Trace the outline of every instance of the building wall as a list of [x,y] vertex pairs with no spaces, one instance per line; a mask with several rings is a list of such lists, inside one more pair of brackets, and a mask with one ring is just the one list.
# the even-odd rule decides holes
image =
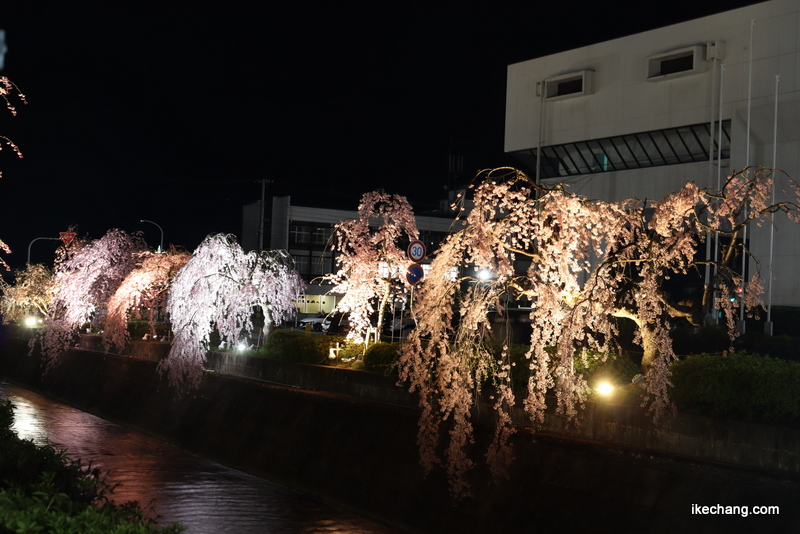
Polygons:
[[[716,187],[727,175],[748,165],[773,167],[773,146],[776,150],[775,167],[785,172],[778,183],[776,201],[789,199],[780,192],[788,185],[788,177],[800,178],[800,23],[800,4],[795,0],[774,0],[508,66],[505,150],[512,153],[535,152],[539,145],[543,147],[704,123],[709,124],[717,118],[730,122],[730,157],[717,160],[545,179],[543,183],[569,183],[573,191],[588,197],[614,201],[632,197],[658,199],[691,180],[703,187]],[[800,305],[800,282],[795,281],[794,272],[800,260],[800,230],[783,216],[777,216],[773,247],[773,305]],[[657,58],[694,47],[698,54],[693,72],[650,77],[649,65]],[[767,281],[770,277],[770,226],[751,227],[748,237],[752,252],[761,258],[761,264],[750,263],[750,273],[759,270]],[[551,85],[578,72],[586,72],[583,95],[548,98],[548,80]],[[773,134],[776,99],[776,74],[780,77],[777,102],[778,116],[777,139]],[[535,175],[535,165],[525,169]],[[751,132],[748,145],[748,121]]]

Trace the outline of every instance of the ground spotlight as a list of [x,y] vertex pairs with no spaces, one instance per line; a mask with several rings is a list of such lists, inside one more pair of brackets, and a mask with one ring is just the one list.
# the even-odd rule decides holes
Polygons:
[[610,383],[606,382],[602,382],[596,387],[596,391],[600,394],[606,396],[610,395],[613,392],[614,388]]

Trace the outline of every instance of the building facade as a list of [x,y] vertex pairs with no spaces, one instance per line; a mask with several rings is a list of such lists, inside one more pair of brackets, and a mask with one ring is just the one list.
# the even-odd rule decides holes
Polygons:
[[[779,169],[775,201],[789,199],[781,192],[791,179],[800,179],[800,3],[796,0],[774,0],[630,36],[510,65],[507,72],[505,151],[518,157],[521,167],[544,184],[564,183],[584,197],[615,201],[627,198],[658,199],[692,181],[702,187],[717,187],[732,173],[753,165]],[[800,306],[800,278],[794,274],[800,264],[800,228],[781,214],[775,217],[774,233],[769,225],[748,228],[747,245],[760,262],[749,261],[748,273],[760,272],[769,287],[767,298],[774,305]]]

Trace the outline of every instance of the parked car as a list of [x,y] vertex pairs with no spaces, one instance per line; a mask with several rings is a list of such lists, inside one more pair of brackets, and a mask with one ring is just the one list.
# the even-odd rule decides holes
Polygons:
[[350,328],[349,318],[347,313],[342,313],[338,312],[325,317],[322,326],[322,331],[327,334],[348,335]]
[[416,324],[413,318],[408,316],[401,319],[399,316],[393,319],[390,317],[384,323],[383,334],[385,337],[406,338],[416,326]]
[[312,331],[317,332],[323,332],[323,323],[326,319],[322,317],[307,317],[299,321],[299,326],[304,329],[309,325],[310,325]]

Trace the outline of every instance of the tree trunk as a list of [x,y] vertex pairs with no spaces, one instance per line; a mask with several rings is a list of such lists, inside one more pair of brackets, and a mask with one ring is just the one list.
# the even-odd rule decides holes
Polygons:
[[615,317],[631,319],[635,324],[641,339],[641,345],[643,350],[643,354],[640,366],[641,366],[642,374],[646,375],[657,355],[657,348],[658,346],[657,339],[652,329],[635,314],[626,309],[618,309],[613,314]]
[[[657,341],[651,329],[646,327],[639,326],[639,330],[642,342],[643,355],[642,357],[641,366],[642,374],[646,375],[650,369],[654,360],[657,356]],[[639,324],[637,321],[637,327]]]
[[391,292],[391,279],[387,279],[383,281],[385,285],[384,293],[381,299],[379,307],[378,319],[376,327],[376,342],[380,340],[380,335],[382,328],[385,313],[385,309],[388,303]]

